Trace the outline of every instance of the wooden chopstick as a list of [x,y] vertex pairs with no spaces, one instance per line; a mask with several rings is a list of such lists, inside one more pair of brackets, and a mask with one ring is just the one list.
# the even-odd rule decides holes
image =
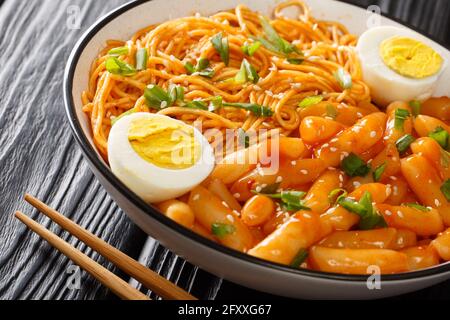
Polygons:
[[141,283],[146,287],[165,299],[174,300],[197,300],[195,297],[158,274],[152,271],[133,259],[83,228],[53,209],[31,195],[27,194],[25,200],[67,231],[79,239],[113,263],[120,269]]
[[101,282],[104,285],[109,288],[118,296],[123,299],[132,300],[150,300],[150,298],[131,286],[126,282],[94,261],[47,229],[21,212],[16,212],[14,216],[22,222],[32,230],[73,261],[79,266]]

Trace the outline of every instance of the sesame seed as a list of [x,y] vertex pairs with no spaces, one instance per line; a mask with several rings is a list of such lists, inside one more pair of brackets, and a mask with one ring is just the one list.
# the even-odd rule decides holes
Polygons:
[[404,218],[404,216],[402,212],[400,211],[398,211],[397,214],[400,218]]
[[305,175],[307,175],[309,173],[308,170],[304,170],[306,169],[302,170],[299,172]]
[[318,26],[318,24],[316,23],[312,26],[312,30],[315,31],[317,30]]
[[227,217],[227,221],[228,220],[232,223],[236,222],[235,221],[234,217],[231,215],[227,215],[226,219]]
[[436,198],[434,202],[437,207],[439,207],[441,204],[439,200],[437,199]]
[[200,199],[200,195],[198,194],[197,194],[193,197],[193,201],[198,201]]
[[304,217],[308,219],[311,219],[312,217],[312,216],[306,213],[302,215],[304,216]]
[[229,208],[229,205],[224,201],[223,200],[222,204],[224,207]]
[[240,198],[241,197],[240,193],[235,193],[234,196],[236,198]]
[[386,216],[391,216],[392,214],[392,212],[388,210],[386,210],[385,213]]
[[166,108],[168,106],[168,102],[166,101],[162,101],[160,105],[161,108]]
[[292,161],[291,163],[294,167],[297,163],[297,161]]
[[357,188],[361,186],[361,183],[357,181],[354,181],[353,184],[354,187]]
[[331,147],[330,150],[332,152],[336,152],[339,150],[337,148],[333,147]]
[[258,188],[257,186],[255,190],[258,194],[259,193],[263,190],[262,189],[259,185]]
[[371,139],[372,138],[375,138],[377,134],[377,132],[376,131],[372,131],[370,134]]
[[393,176],[391,176],[390,179],[394,181],[398,180],[397,177]]
[[282,176],[278,176],[276,180],[276,183],[281,183],[283,181],[283,177]]

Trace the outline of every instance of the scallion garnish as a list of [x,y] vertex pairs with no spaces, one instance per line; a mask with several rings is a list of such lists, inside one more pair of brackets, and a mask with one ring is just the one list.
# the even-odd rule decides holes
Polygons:
[[218,52],[222,60],[225,64],[227,67],[229,64],[229,45],[228,38],[226,37],[224,38],[222,33],[218,33],[218,34],[212,37],[211,42],[216,51]]
[[136,74],[136,69],[132,66],[126,62],[122,61],[116,57],[111,57],[106,60],[105,65],[107,71],[113,74],[119,75],[127,77],[127,76],[131,76]]
[[232,225],[220,223],[213,223],[211,227],[211,232],[216,236],[219,238],[223,238],[229,235],[231,235],[235,233],[236,231],[236,227]]
[[399,152],[402,155],[407,151],[410,146],[414,141],[415,140],[413,136],[409,134],[404,135],[404,136],[397,140],[396,145]]
[[365,163],[362,159],[352,152],[351,154],[342,160],[341,167],[342,169],[348,176],[353,177],[359,176],[363,177],[367,175],[370,171],[370,166]]
[[129,54],[129,48],[126,46],[122,46],[124,47],[117,47],[112,49],[108,51],[108,55],[118,57],[118,56],[127,55]]
[[334,205],[336,203],[341,199],[347,197],[348,194],[346,190],[341,188],[331,191],[328,197],[330,204]]
[[334,76],[338,83],[340,87],[344,90],[351,89],[352,87],[352,78],[350,74],[343,68],[339,68],[334,74]]
[[237,134],[238,132],[238,145],[241,146],[243,145],[246,149],[250,147],[250,136],[241,128],[239,128]]
[[376,168],[373,173],[373,178],[375,182],[379,182],[387,166],[387,164],[386,162]]
[[425,212],[429,212],[430,210],[431,209],[424,206],[420,205],[416,203],[406,203],[403,205],[409,207]]
[[352,199],[341,197],[338,202],[338,204],[347,210],[360,216],[359,229],[364,230],[369,230],[373,229],[377,227],[388,227],[383,217],[377,213],[373,206],[371,194],[369,192],[365,192],[358,203]]
[[294,268],[300,268],[301,265],[305,262],[308,257],[308,251],[305,249],[301,249],[295,257],[291,263],[290,266]]
[[223,103],[224,108],[225,107],[232,107],[241,109],[252,112],[255,115],[259,117],[269,117],[273,116],[273,111],[268,107],[262,106],[257,104],[249,103]]
[[208,111],[213,112],[220,110],[223,106],[223,98],[220,96],[216,96],[210,99],[210,103],[208,109]]
[[303,54],[298,48],[281,37],[273,27],[268,19],[262,16],[260,18],[260,22],[264,32],[265,38],[256,38],[257,41],[261,42],[261,44],[269,50],[275,52],[279,53],[283,55],[287,58],[290,63],[299,64],[303,61]]
[[148,86],[147,87],[144,91],[144,96],[146,100],[148,106],[156,110],[160,110],[171,106],[174,102],[171,98],[171,96],[165,90],[158,86],[153,84]]
[[195,101],[184,102],[186,103],[183,106],[183,107],[188,108],[195,109],[208,110],[208,106],[205,102],[197,100],[193,100]]
[[284,191],[276,193],[263,193],[269,190],[262,190],[258,192],[254,191],[252,192],[258,194],[262,194],[273,199],[277,199],[281,201],[283,208],[287,211],[296,211],[303,210],[310,211],[311,209],[303,204],[302,199],[305,197],[306,193],[302,191],[293,191],[295,190],[288,191]]
[[395,114],[395,123],[394,125],[396,130],[404,130],[404,123],[407,119],[407,118],[411,116],[410,112],[408,110],[404,109],[396,109]]
[[285,60],[291,64],[298,65],[299,65],[303,63],[304,61],[304,59],[302,58],[288,58]]
[[304,99],[300,102],[298,106],[301,108],[306,108],[319,103],[322,101],[323,101],[324,97],[320,95],[316,95],[314,96],[310,96]]
[[256,84],[259,80],[260,78],[255,68],[245,59],[243,59],[240,70],[239,71],[236,75],[234,79],[232,79],[232,82],[236,84],[243,84],[247,82],[251,82]]
[[242,48],[243,53],[247,55],[248,56],[253,56],[260,47],[261,46],[261,42],[260,41],[256,41],[251,44],[247,44],[247,42]]
[[441,191],[444,195],[448,202],[449,200],[450,202],[450,179],[447,179],[442,185],[440,189]]
[[184,66],[188,74],[192,74],[195,73],[196,69],[194,65],[192,63],[188,62],[186,62]]
[[148,59],[148,50],[145,48],[141,48],[137,50],[136,55],[136,69],[140,71],[143,70],[147,69]]
[[414,100],[409,103],[410,108],[411,106],[412,114],[415,118],[416,117],[421,114],[421,106],[422,106],[420,101]]
[[441,127],[437,127],[434,131],[429,134],[429,137],[433,139],[437,142],[438,142],[441,147],[445,150],[447,150],[449,146],[449,140],[450,136],[448,132],[444,129]]
[[259,194],[269,195],[271,194],[275,194],[279,193],[279,190],[281,183],[274,183],[276,184],[271,184],[266,186],[260,190]]
[[184,88],[180,86],[174,85],[173,84],[169,86],[169,90],[168,91],[170,98],[172,102],[173,103],[177,101],[182,102],[184,101]]
[[188,62],[184,65],[185,68],[189,75],[199,75],[204,77],[211,78],[214,76],[214,71],[213,69],[208,66],[210,66],[210,62],[208,59],[204,58],[200,58],[196,66],[194,67],[192,63]]

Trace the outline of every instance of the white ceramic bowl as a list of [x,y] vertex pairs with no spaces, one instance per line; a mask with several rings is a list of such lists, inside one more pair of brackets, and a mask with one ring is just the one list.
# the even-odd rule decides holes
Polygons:
[[[94,147],[88,119],[82,111],[81,94],[88,86],[88,76],[91,64],[108,39],[128,39],[138,30],[146,26],[197,12],[205,15],[231,8],[241,3],[266,14],[271,14],[276,0],[232,0],[222,1],[200,0],[155,0],[153,1],[135,1],[121,7],[102,18],[84,34],[73,50],[66,69],[64,86],[66,110],[73,132],[91,168],[101,183],[116,202],[138,226],[151,236],[157,239],[165,246],[192,263],[216,275],[245,286],[275,294],[298,298],[327,299],[366,299],[388,297],[421,289],[438,283],[450,278],[450,264],[445,264],[432,268],[411,273],[381,276],[381,290],[368,290],[367,276],[353,276],[294,269],[260,260],[224,247],[201,237],[171,221],[134,194],[114,176]],[[375,21],[368,11],[354,6],[331,0],[308,0],[315,18],[340,21],[347,26],[352,33],[361,34]],[[446,69],[435,95],[449,95],[450,68]],[[381,16],[381,25],[401,26],[401,24]],[[439,45],[447,61],[450,61],[450,51]]]

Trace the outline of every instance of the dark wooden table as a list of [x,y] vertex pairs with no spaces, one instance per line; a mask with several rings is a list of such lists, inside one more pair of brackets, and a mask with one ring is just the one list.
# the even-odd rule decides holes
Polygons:
[[[72,263],[12,218],[13,211],[20,209],[36,218],[38,214],[22,201],[23,194],[28,191],[42,199],[94,233],[134,258],[140,258],[150,267],[203,299],[227,299],[231,298],[272,299],[279,298],[250,290],[222,280],[199,269],[177,257],[153,240],[147,241],[146,235],[130,221],[111,199],[93,176],[74,141],[65,118],[62,94],[63,71],[69,54],[79,36],[98,18],[128,0],[0,0],[0,244],[0,299],[114,299],[113,295],[87,274],[82,273],[80,289],[69,289],[66,282],[70,275]],[[351,0],[350,2],[361,5],[378,4],[384,12],[403,20],[432,35],[446,44],[450,44],[450,0],[424,0]],[[450,298],[450,282],[406,296],[410,298]],[[52,225],[52,229],[101,264],[128,280],[126,276],[119,272],[97,254]],[[80,28],[76,29],[69,15],[79,8]],[[46,225],[50,225],[48,220],[39,216],[38,221]]]

